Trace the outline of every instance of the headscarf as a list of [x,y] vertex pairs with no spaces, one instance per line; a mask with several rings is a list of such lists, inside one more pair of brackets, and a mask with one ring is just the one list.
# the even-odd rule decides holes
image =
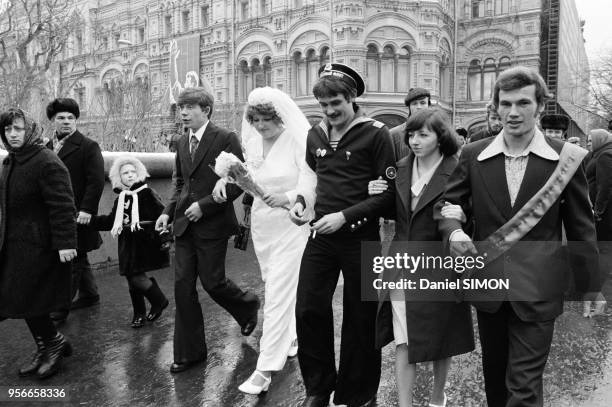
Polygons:
[[[42,137],[42,129],[24,110],[17,108],[11,108],[0,115],[0,138],[6,149],[9,153],[9,158],[12,156],[18,156],[22,154],[26,154],[33,150],[44,148]],[[5,132],[4,127],[13,123],[17,118],[21,118],[24,120],[25,130],[24,142],[20,147],[16,148],[11,146],[8,142]]]
[[602,147],[604,145],[612,142],[612,134],[607,131],[603,129],[595,129],[590,132],[592,145],[592,150],[595,151]]
[[[8,177],[11,172],[14,162],[22,156],[26,156],[44,148],[41,136],[42,132],[40,126],[25,112],[18,108],[12,108],[0,114],[0,138],[9,154],[2,162],[0,169],[0,249],[2,248],[4,239],[4,229],[6,225],[5,219],[6,215],[5,211]],[[17,148],[13,147],[9,144],[4,130],[5,126],[12,125],[16,118],[22,118],[24,121],[25,132],[23,144]]]

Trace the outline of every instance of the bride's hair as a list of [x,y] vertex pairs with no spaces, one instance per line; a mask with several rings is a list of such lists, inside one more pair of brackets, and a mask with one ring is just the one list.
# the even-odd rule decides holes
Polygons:
[[272,103],[263,103],[265,104],[248,105],[246,112],[246,118],[249,123],[252,124],[254,119],[254,116],[257,115],[264,117],[264,118],[273,120],[277,124],[282,124],[283,122],[278,113],[274,107]]

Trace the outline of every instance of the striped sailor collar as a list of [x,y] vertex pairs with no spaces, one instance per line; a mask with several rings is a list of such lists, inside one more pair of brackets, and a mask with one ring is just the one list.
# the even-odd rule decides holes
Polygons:
[[536,127],[535,129],[535,133],[530,143],[522,153],[518,155],[509,154],[504,138],[504,131],[503,129],[485,149],[478,155],[477,160],[479,161],[483,161],[498,155],[499,154],[503,154],[506,156],[526,156],[532,153],[542,158],[553,161],[559,161],[559,155],[548,143],[543,133]]
[[[364,111],[359,107],[355,113],[355,114],[353,119],[343,134],[343,135],[349,132],[352,128],[361,123],[374,121],[375,120],[366,116]],[[321,120],[318,126],[320,127],[329,140],[329,131],[331,127],[327,118],[323,118],[325,119]]]

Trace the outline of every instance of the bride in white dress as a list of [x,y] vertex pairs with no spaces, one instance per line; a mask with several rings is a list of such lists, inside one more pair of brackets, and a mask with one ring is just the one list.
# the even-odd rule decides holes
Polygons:
[[[298,193],[308,201],[307,207],[312,207],[314,202],[313,192],[317,177],[305,163],[306,138],[310,126],[306,118],[292,99],[280,90],[268,87],[255,89],[250,93],[244,115],[241,134],[247,165],[254,172],[254,179],[266,193],[263,199],[255,197],[251,212],[251,231],[255,252],[260,265],[262,279],[265,284],[263,318],[263,332],[260,342],[260,352],[255,372],[238,389],[246,393],[258,394],[269,389],[272,372],[282,370],[288,356],[295,356],[297,352],[297,340],[295,324],[295,305],[300,263],[309,233],[309,225],[297,226],[292,223],[285,208],[293,207]],[[219,180],[212,195],[224,197],[224,182]]]

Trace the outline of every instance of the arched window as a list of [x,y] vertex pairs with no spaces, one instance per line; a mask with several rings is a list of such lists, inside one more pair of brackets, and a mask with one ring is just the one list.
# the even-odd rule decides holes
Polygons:
[[302,52],[296,51],[293,56],[294,75],[295,85],[295,96],[303,96],[307,94],[307,65],[306,60],[302,56]]
[[379,79],[379,61],[378,48],[373,44],[369,44],[367,48],[366,59],[366,75],[367,77],[366,82],[367,90],[372,92],[376,92],[380,90]]
[[265,86],[265,77],[261,63],[258,58],[254,58],[251,62],[252,85],[248,91],[249,92],[255,88]]
[[507,14],[509,11],[509,0],[495,0],[495,13],[496,15]]
[[481,97],[482,90],[481,81],[481,71],[480,64],[478,60],[472,60],[468,69],[468,100],[472,101],[477,100],[482,100]]
[[321,48],[320,55],[319,60],[320,58],[320,66],[324,65],[330,62],[329,49],[330,48],[326,46]]
[[407,47],[401,48],[397,53],[393,45],[388,45],[383,48],[383,52],[379,53],[378,47],[374,44],[367,45],[366,62],[367,90],[373,92],[384,92],[393,93],[406,91],[410,86],[410,51]]
[[471,61],[468,70],[468,100],[472,101],[489,100],[492,96],[494,85],[498,74],[511,66],[511,61],[509,57],[501,57],[498,63],[492,58],[486,59],[482,65],[479,60],[475,59]]
[[397,73],[396,92],[406,92],[410,87],[410,50],[406,47],[404,47],[399,50],[399,55],[397,61]]
[[271,86],[272,81],[271,74],[272,73],[271,58],[270,56],[266,56],[264,59],[262,67],[263,68],[264,78],[264,86]]
[[473,0],[471,1],[472,9],[472,18],[477,18],[484,17],[485,15],[485,0]]
[[383,53],[381,63],[381,91],[390,93],[395,92],[395,72],[396,74],[395,65],[395,51],[393,47],[388,45],[383,48]]
[[307,68],[307,72],[306,93],[307,95],[314,84],[317,80],[318,76],[318,70],[320,65],[319,60],[314,50],[311,49],[306,52]]
[[238,79],[239,93],[239,97],[241,101],[246,101],[248,97],[248,94],[250,90],[250,72],[247,61],[243,60],[239,62],[238,73]]
[[493,59],[490,58],[485,61],[483,68],[483,90],[481,100],[489,100],[491,97],[497,74],[496,73],[496,65]]
[[509,57],[502,57],[499,62],[498,71],[499,73],[502,72],[507,69],[511,66],[511,62]]

